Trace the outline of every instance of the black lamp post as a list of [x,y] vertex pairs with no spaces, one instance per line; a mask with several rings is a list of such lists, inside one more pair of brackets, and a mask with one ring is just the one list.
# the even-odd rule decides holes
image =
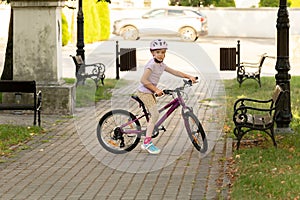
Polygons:
[[77,23],[77,51],[76,49],[77,54],[75,55],[80,55],[82,58],[84,62],[85,58],[84,41],[84,18],[82,8],[82,0],[78,0],[78,6]]
[[277,70],[277,74],[275,75],[276,83],[281,86],[283,90],[288,91],[284,97],[283,101],[280,102],[278,107],[276,110],[276,115],[275,119],[277,126],[277,130],[275,131],[282,132],[291,132],[289,125],[292,119],[291,107],[290,96],[290,83],[291,75],[288,73],[290,69],[289,56],[289,18],[287,8],[287,0],[280,0],[280,3],[278,12],[277,25],[276,24],[277,32],[277,59],[275,69]]

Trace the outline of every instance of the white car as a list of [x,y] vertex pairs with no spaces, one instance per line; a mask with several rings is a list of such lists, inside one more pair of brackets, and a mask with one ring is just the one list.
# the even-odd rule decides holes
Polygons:
[[143,15],[139,18],[126,18],[115,21],[113,27],[113,34],[121,36],[126,40],[136,40],[140,38],[140,35],[152,35],[175,34],[180,36],[183,41],[196,41],[199,36],[208,34],[207,17],[200,12],[196,10],[187,8],[179,8],[176,7],[172,8],[159,8],[151,10]]

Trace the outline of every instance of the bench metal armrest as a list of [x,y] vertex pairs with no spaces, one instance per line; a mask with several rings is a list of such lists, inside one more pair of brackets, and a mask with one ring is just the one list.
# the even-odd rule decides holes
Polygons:
[[276,56],[266,56],[267,58],[276,59]]
[[42,92],[40,91],[38,91],[37,96],[37,101],[38,99],[37,104],[37,111],[40,111],[42,106]]
[[270,57],[266,55],[268,54],[267,53],[263,53],[265,54],[260,55],[260,60],[257,62],[241,62],[241,66],[242,65],[245,67],[253,67],[251,68],[256,67],[261,67],[265,58]]
[[234,115],[239,113],[240,112],[254,111],[269,112],[275,109],[275,107],[269,108],[261,108],[246,106],[241,107],[237,108],[234,112]]
[[260,67],[259,64],[248,64],[242,63],[242,65],[240,65],[246,68],[259,68]]
[[261,63],[257,62],[242,62],[239,64],[244,65],[250,65],[257,66]]
[[249,98],[241,98],[237,100],[236,101],[234,104],[234,110],[235,110],[240,107],[246,107],[245,103],[251,102],[255,103],[260,104],[272,103],[272,99],[266,100],[251,99]]

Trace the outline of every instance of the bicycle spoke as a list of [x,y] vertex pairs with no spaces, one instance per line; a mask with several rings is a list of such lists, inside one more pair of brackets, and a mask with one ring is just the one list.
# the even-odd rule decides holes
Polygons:
[[107,113],[100,119],[97,129],[97,134],[98,140],[103,147],[107,150],[113,153],[124,153],[133,149],[138,143],[140,139],[139,134],[126,134],[131,132],[129,130],[135,131],[140,130],[140,125],[138,120],[134,121],[134,122],[127,125],[126,127],[120,128],[123,125],[135,119],[134,115],[124,110],[115,110]]
[[205,133],[200,122],[196,116],[192,113],[187,113],[185,117],[185,125],[189,136],[192,143],[197,150],[203,153],[204,152],[206,152],[207,148],[207,141]]

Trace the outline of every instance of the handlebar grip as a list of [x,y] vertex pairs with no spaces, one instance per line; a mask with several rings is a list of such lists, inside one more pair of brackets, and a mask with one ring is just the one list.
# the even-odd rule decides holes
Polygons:
[[[191,86],[192,85],[192,81],[190,80],[188,80],[188,82]],[[198,77],[195,77],[196,80],[198,80]]]
[[171,94],[172,90],[163,90],[164,94]]

